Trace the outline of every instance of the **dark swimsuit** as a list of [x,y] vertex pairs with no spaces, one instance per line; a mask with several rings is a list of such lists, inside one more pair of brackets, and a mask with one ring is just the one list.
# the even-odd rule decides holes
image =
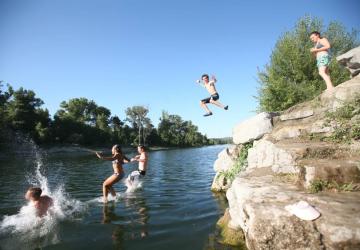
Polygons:
[[206,103],[210,103],[210,99],[211,100],[215,101],[219,99],[219,95],[220,94],[216,93],[207,98],[201,100],[201,102]]

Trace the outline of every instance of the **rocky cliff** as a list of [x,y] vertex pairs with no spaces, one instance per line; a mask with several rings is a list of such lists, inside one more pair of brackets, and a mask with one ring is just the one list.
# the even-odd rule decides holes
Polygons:
[[[313,100],[296,105],[281,113],[262,113],[239,124],[233,130],[233,145],[220,153],[214,165],[216,173],[212,187],[212,191],[225,191],[229,204],[230,219],[226,226],[235,230],[245,237],[246,246],[250,249],[360,249],[360,90],[360,51],[360,46],[337,58],[340,63],[351,68],[352,79],[337,86],[332,93],[325,92]],[[284,206],[305,200],[321,213],[321,217],[313,221],[304,221],[289,213]],[[239,164],[239,156],[246,149],[246,163]]]

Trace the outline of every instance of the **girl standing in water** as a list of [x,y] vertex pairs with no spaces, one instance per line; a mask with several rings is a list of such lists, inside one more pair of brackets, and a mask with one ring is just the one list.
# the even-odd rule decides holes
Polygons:
[[114,174],[109,177],[104,181],[103,186],[103,193],[104,203],[108,202],[107,201],[107,198],[109,191],[114,198],[116,195],[116,193],[113,187],[113,185],[119,181],[124,177],[124,173],[122,165],[125,163],[127,163],[131,161],[125,156],[123,154],[119,145],[114,145],[112,148],[112,156],[110,157],[103,157],[100,153],[96,152],[95,152],[98,158],[104,160],[112,161],[113,166]]

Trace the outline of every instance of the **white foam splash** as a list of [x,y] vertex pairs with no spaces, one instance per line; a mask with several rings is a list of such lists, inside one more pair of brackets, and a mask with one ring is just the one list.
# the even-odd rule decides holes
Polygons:
[[136,191],[142,188],[143,186],[143,182],[138,171],[133,171],[132,173],[128,175],[128,177],[124,180],[124,184],[125,184],[127,188],[126,193],[131,193]]
[[15,236],[19,239],[15,244],[19,244],[18,249],[22,249],[21,243],[31,242],[41,238],[42,246],[58,243],[59,239],[57,232],[58,223],[63,220],[71,220],[84,211],[86,207],[82,202],[69,198],[61,184],[52,191],[49,186],[47,178],[41,173],[41,170],[43,165],[41,159],[37,156],[37,164],[34,176],[29,176],[28,181],[31,186],[38,186],[43,190],[42,194],[50,196],[53,200],[54,204],[48,211],[46,215],[42,217],[38,217],[36,214],[36,210],[30,202],[23,206],[17,214],[3,217],[3,219],[0,223],[0,230],[1,234],[10,235],[9,244],[1,244],[0,248],[9,249],[14,249],[14,240],[10,240]]

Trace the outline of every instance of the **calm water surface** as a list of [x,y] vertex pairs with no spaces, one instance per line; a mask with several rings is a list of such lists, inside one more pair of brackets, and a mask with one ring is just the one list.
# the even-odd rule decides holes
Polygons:
[[[225,206],[224,198],[215,196],[210,190],[211,183],[214,176],[213,164],[218,154],[225,146],[213,146],[198,148],[149,152],[149,168],[141,189],[131,193],[127,192],[124,183],[120,182],[114,185],[119,197],[105,206],[101,201],[101,186],[104,179],[112,174],[111,162],[100,161],[94,155],[85,153],[80,154],[55,152],[34,149],[26,153],[22,152],[2,154],[0,158],[0,224],[0,249],[153,249],[160,250],[208,249],[212,248],[231,249],[217,244],[208,240],[213,237],[216,222],[222,214]],[[30,222],[29,207],[22,197],[30,183],[43,186],[58,204],[55,218],[47,218],[34,224],[34,218]],[[137,168],[136,163],[125,165],[126,175]],[[136,151],[125,152],[130,158]]]

